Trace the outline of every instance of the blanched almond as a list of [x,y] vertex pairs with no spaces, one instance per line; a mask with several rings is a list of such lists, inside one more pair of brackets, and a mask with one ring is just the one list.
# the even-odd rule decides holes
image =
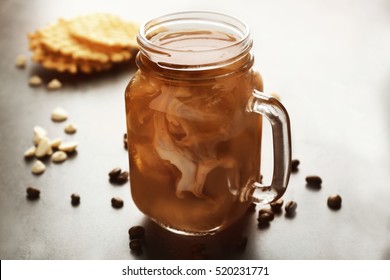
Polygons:
[[69,134],[74,134],[77,130],[77,128],[71,123],[70,123],[66,125],[64,129],[65,132]]
[[31,170],[33,174],[37,174],[35,175],[41,174],[45,171],[46,167],[45,164],[43,164],[40,160],[36,160],[32,166]]
[[37,134],[43,136],[47,136],[47,131],[43,128],[40,126],[36,126],[33,128],[34,134]]
[[46,137],[43,137],[39,142],[35,152],[35,156],[39,158],[47,155],[51,155],[52,153],[52,149],[50,144],[50,140]]
[[60,122],[65,121],[68,117],[68,113],[62,108],[58,107],[53,110],[51,115],[51,119],[56,122]]
[[56,151],[56,153],[55,151],[51,157],[51,160],[56,163],[59,163],[65,161],[67,158],[67,154],[65,152],[61,151]]
[[15,62],[16,67],[21,68],[25,68],[27,60],[26,56],[22,54],[21,54],[17,56]]
[[42,84],[42,80],[39,76],[35,75],[33,77],[32,75],[29,79],[29,81],[28,81],[30,86],[35,86],[33,87],[40,86]]
[[78,143],[76,142],[68,142],[66,143],[61,143],[61,145],[57,148],[61,151],[66,152],[68,153],[69,152],[74,152],[76,149],[78,145]]
[[45,129],[39,126],[35,126],[33,130],[34,131],[34,135],[33,140],[34,145],[38,145],[38,144],[41,140],[43,138],[47,136],[47,133]]
[[61,89],[60,88],[62,87],[62,83],[57,79],[55,79],[51,80],[47,85],[47,88],[51,90]]
[[29,158],[35,156],[36,148],[37,147],[33,146],[31,147],[25,151],[24,156],[24,157]]
[[50,145],[53,149],[57,149],[60,145],[62,141],[62,139],[60,138],[56,138],[50,141]]

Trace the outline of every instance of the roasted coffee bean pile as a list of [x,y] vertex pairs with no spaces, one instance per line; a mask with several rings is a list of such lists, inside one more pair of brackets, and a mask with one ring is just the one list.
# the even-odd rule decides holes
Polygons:
[[129,238],[130,242],[129,243],[129,247],[132,252],[138,253],[142,253],[142,249],[145,235],[145,228],[139,225],[138,226],[134,226],[128,229]]
[[126,171],[122,171],[121,168],[117,167],[116,167],[109,172],[109,181],[112,183],[121,185],[126,183],[127,182],[129,177],[129,173]]
[[[269,227],[270,222],[274,220],[275,214],[281,214],[284,202],[281,198],[269,204],[270,209],[266,208],[261,209],[258,213],[257,219],[258,225],[260,229]],[[317,189],[317,190],[321,189],[322,185],[322,178],[317,175],[310,175],[305,177],[306,184],[308,188]],[[327,204],[330,209],[337,210],[341,209],[342,199],[340,195],[336,194],[337,195],[330,195],[327,200]],[[287,218],[291,218],[295,217],[298,205],[297,201],[288,201],[284,206],[285,215]],[[299,171],[300,160],[294,158],[291,162],[291,171],[294,173]],[[251,204],[247,211],[248,213],[254,211],[252,210],[256,208]]]
[[[285,202],[281,199],[278,200],[270,204],[270,209],[268,208],[264,208],[259,210],[257,219],[258,223],[258,227],[261,229],[266,228],[270,226],[270,222],[274,220],[275,216],[275,214],[280,214],[282,211],[282,207],[284,203]],[[294,201],[289,201],[285,206],[285,213],[286,217],[292,217],[295,215],[295,211],[297,207],[297,203]]]
[[128,231],[130,240],[137,239],[139,239],[144,238],[145,234],[145,228],[141,226],[132,226]]
[[130,240],[129,244],[130,250],[134,252],[141,253],[142,251],[142,242],[140,240],[136,239],[134,240]]
[[261,228],[268,227],[270,222],[273,220],[274,220],[274,214],[271,209],[268,209],[264,208],[260,210],[259,209],[257,221],[258,221],[258,227]]
[[[310,175],[305,178],[307,187],[313,189],[317,190],[321,189],[323,181],[321,177],[317,175]],[[340,195],[336,194],[337,195],[330,195],[327,200],[327,204],[330,209],[337,210],[341,208],[342,199]],[[298,166],[301,162],[297,159],[293,159],[291,163],[292,163],[292,169],[293,173],[298,171]],[[290,205],[290,207],[295,207],[291,205]]]
[[[129,177],[129,173],[126,171],[122,171],[122,169],[118,167],[115,167],[108,173],[109,179],[110,182],[114,184],[122,185],[126,183],[127,182]],[[124,205],[124,200],[119,197],[114,197],[111,199],[111,203],[112,207],[118,209],[123,207]]]

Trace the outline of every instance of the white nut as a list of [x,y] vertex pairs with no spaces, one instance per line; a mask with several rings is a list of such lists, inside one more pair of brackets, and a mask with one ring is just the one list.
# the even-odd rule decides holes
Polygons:
[[51,160],[56,163],[59,163],[65,161],[67,158],[67,154],[65,152],[61,151],[56,151],[56,153],[55,151],[51,157]]
[[50,144],[51,148],[56,149],[59,147],[62,141],[62,139],[61,138],[57,138],[52,140],[51,139]]
[[46,137],[43,137],[39,142],[35,152],[35,156],[39,158],[47,155],[51,155],[52,153],[52,149],[50,144],[50,140]]
[[36,147],[34,146],[31,147],[25,151],[24,156],[24,157],[29,158],[33,157],[34,156],[35,156]]
[[45,171],[46,167],[45,164],[43,164],[40,160],[36,160],[32,166],[32,169],[31,170],[33,174],[41,174]]
[[27,60],[26,56],[22,54],[21,54],[17,56],[16,59],[15,63],[16,67],[21,68],[25,68]]
[[40,126],[36,126],[33,128],[34,134],[38,134],[42,136],[47,136],[47,131],[43,128]]
[[29,79],[29,81],[28,81],[30,86],[40,86],[42,84],[42,80],[39,76],[35,75],[33,77],[32,75]]
[[34,145],[38,145],[38,144],[42,138],[46,137],[47,135],[47,133],[45,129],[39,126],[35,126],[33,130],[34,132],[34,136],[33,141]]
[[60,122],[65,121],[68,117],[68,113],[62,108],[58,107],[53,110],[51,115],[51,119],[56,122]]
[[71,123],[70,123],[66,125],[64,129],[65,132],[69,134],[72,134],[76,132],[77,130],[76,126],[75,126]]
[[62,87],[62,83],[57,79],[55,79],[51,80],[47,85],[47,88],[51,90],[61,89],[60,88]]
[[78,145],[78,143],[76,142],[70,142],[66,143],[62,143],[58,148],[60,151],[67,152],[67,153],[70,152],[74,152],[76,149]]

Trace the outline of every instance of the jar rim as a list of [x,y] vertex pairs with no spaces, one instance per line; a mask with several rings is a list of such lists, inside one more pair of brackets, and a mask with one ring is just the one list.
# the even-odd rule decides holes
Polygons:
[[[207,26],[216,31],[225,30],[228,35],[234,35],[238,38],[230,44],[219,47],[202,49],[190,50],[195,55],[199,55],[199,60],[198,65],[202,65],[213,64],[235,59],[251,49],[252,43],[249,26],[244,22],[232,16],[220,13],[207,11],[184,11],[161,16],[151,20],[140,28],[137,38],[138,43],[140,47],[140,51],[156,63],[163,62],[169,62],[175,54],[179,55],[188,52],[189,50],[173,48],[159,45],[153,41],[154,36],[162,32],[171,31],[170,28],[174,31],[187,30],[190,28],[190,24],[202,26]],[[235,51],[230,52],[230,57],[219,58],[219,61],[202,61],[202,54],[209,53],[215,53],[216,57],[223,57],[216,54],[225,52],[230,49]]]

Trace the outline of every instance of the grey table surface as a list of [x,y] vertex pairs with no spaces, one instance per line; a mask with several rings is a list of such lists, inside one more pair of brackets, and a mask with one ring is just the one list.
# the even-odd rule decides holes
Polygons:
[[[0,68],[0,259],[191,259],[191,245],[205,243],[204,255],[212,259],[390,259],[390,0],[358,1],[349,0],[333,1],[289,1],[285,0],[267,1],[85,1],[1,0],[0,5]],[[183,10],[206,10],[230,14],[244,20],[251,26],[256,64],[265,81],[265,92],[277,92],[290,113],[292,125],[293,156],[301,161],[299,172],[292,174],[284,199],[298,201],[297,215],[292,219],[279,214],[267,229],[257,229],[255,213],[249,214],[226,231],[213,236],[198,238],[179,236],[159,228],[140,213],[131,200],[129,186],[115,186],[108,183],[107,173],[116,165],[128,170],[127,154],[122,145],[122,137],[125,130],[124,89],[136,68],[130,63],[109,72],[91,76],[83,75],[73,76],[46,71],[30,61],[24,70],[14,67],[15,57],[20,53],[29,55],[26,34],[62,17],[66,18],[97,11],[109,12],[141,23],[160,15]],[[50,136],[79,141],[78,153],[60,166],[50,163],[42,176],[31,175],[31,161],[24,161],[23,152],[31,145],[32,129],[36,124],[46,128]],[[143,254],[135,255],[129,251],[127,229],[138,224],[145,226],[147,232]],[[63,125],[50,121],[51,110],[58,105],[69,111],[69,121],[75,123],[79,130],[75,135],[64,135]],[[49,92],[45,87],[31,88],[26,81],[33,74],[40,74],[46,82],[55,77],[63,81],[63,89]],[[265,128],[263,153],[263,173],[267,181],[271,173],[272,152],[269,127]],[[336,192],[344,198],[340,211],[331,211],[326,204],[327,197]],[[323,178],[323,186],[317,190],[306,187],[305,176],[315,173]],[[26,200],[25,190],[29,185],[41,188],[41,198],[36,201]],[[114,195],[124,198],[124,208],[112,209],[110,201]],[[70,194],[74,192],[80,193],[81,203],[77,208],[70,205]],[[234,246],[241,235],[248,238],[246,249],[241,251]]]

